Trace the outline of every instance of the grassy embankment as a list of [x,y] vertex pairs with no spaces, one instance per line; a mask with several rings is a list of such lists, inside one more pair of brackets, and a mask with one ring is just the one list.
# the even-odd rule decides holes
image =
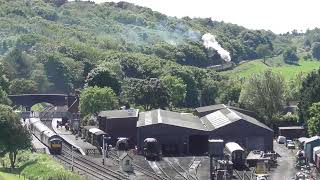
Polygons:
[[[30,180],[37,179],[47,180],[51,179],[60,180],[66,179],[71,180],[80,180],[84,178],[78,176],[67,170],[61,165],[54,160],[49,156],[45,154],[34,153],[28,152],[23,152],[18,155],[17,161],[18,159],[17,167],[14,171],[10,171],[9,167],[9,161],[7,157],[3,158],[6,167],[2,167],[2,162],[0,168],[0,180],[21,180],[25,178]],[[20,178],[18,177],[20,173]]]
[[284,63],[281,57],[275,57],[267,60],[265,65],[261,60],[257,60],[245,62],[239,65],[235,68],[232,70],[221,72],[223,74],[228,75],[232,77],[248,77],[252,75],[253,74],[262,72],[268,69],[270,69],[275,72],[281,73],[284,77],[287,80],[293,77],[300,72],[307,73],[320,68],[320,61],[312,60],[302,60],[300,57],[300,60],[297,65]]

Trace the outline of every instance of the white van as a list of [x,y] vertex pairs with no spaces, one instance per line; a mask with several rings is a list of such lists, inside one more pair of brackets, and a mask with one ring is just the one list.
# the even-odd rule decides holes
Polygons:
[[278,136],[277,142],[280,144],[285,144],[286,142],[286,137],[282,136]]

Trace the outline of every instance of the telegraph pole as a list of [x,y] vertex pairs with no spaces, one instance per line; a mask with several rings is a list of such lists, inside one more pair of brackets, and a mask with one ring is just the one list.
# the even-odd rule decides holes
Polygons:
[[74,167],[74,159],[73,150],[73,146],[71,146],[71,150],[72,160],[72,166],[71,170],[73,171]]

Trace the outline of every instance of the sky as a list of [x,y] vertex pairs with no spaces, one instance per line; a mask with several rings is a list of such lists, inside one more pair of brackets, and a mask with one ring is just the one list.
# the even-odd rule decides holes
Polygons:
[[[210,17],[214,20],[237,24],[252,29],[261,29],[270,30],[276,33],[285,33],[294,29],[301,30],[313,29],[315,27],[320,27],[320,1],[318,0],[239,0],[125,0],[127,1],[142,6],[148,7],[154,10],[170,16],[182,17],[186,16],[193,17]],[[105,2],[111,0],[92,0],[98,3]],[[117,0],[113,0],[114,2],[118,2]]]

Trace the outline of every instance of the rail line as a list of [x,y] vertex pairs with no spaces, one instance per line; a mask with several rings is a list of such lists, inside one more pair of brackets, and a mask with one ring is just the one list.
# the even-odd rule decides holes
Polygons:
[[[197,173],[197,171],[198,167],[202,160],[202,158],[196,159],[198,158],[194,157],[191,163],[190,163],[188,171],[191,178],[195,180],[198,180]],[[194,170],[194,176],[192,176],[190,171],[191,171]],[[197,167],[192,167],[196,164],[196,161],[198,165],[195,166]]]
[[[103,174],[98,171],[96,171],[88,167],[87,166],[76,161],[74,161],[74,165],[73,166],[86,174],[91,176],[99,180],[106,180],[104,179],[111,180],[118,180],[110,177]],[[72,160],[72,159],[66,157],[61,155],[55,155],[54,157],[59,160],[67,164],[71,164]]]
[[[234,170],[234,171],[236,174],[240,179],[241,180],[251,180],[252,178],[248,175],[246,171],[242,171]],[[242,177],[240,173],[242,172]]]
[[[101,165],[94,162],[88,158],[77,153],[73,153],[74,161],[75,162],[83,164],[87,167],[102,174],[109,176],[109,179],[118,180],[122,180],[129,179],[127,175],[126,177],[123,173],[112,170],[105,167]],[[67,145],[63,144],[62,156],[66,158],[71,158],[72,154],[71,156],[70,150]],[[69,151],[65,150],[68,149],[69,149]]]
[[[172,167],[175,172],[179,174],[182,178],[186,180],[190,180],[188,177],[188,173],[179,165],[177,164],[179,163],[175,163],[177,165],[178,167],[178,168],[177,168],[174,164],[173,162],[171,162],[168,158],[164,158],[164,159],[168,164],[171,168]],[[180,168],[183,172],[182,172],[177,169]],[[186,177],[184,174],[182,173],[186,173]]]
[[[140,172],[147,176],[156,180],[171,180],[171,178],[164,177],[155,173],[144,168],[134,163],[133,164],[133,165],[135,168],[136,169]],[[119,158],[117,154],[115,152],[109,151],[109,157],[115,161],[119,162]]]

